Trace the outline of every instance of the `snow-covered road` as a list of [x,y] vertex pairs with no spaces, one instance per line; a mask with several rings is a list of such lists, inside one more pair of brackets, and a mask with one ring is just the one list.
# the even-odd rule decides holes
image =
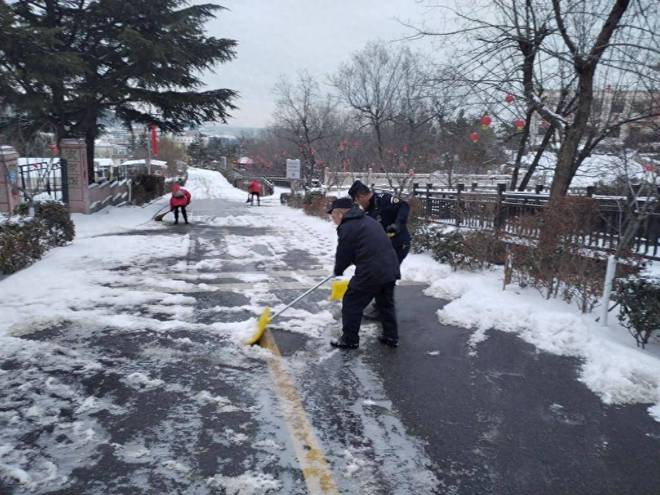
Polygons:
[[[336,236],[333,226],[279,205],[278,197],[265,198],[260,208],[246,206],[244,194],[233,189],[216,172],[193,171],[189,185],[193,197],[191,226],[144,222],[161,204],[142,210],[111,210],[95,224],[92,217],[78,218],[78,239],[70,246],[50,252],[47,259],[12,277],[9,293],[3,295],[3,320],[0,330],[0,387],[4,404],[0,410],[0,487],[15,493],[51,493],[65,488],[71,493],[128,493],[158,488],[161,493],[217,493],[221,487],[228,493],[307,493],[306,477],[301,469],[289,425],[269,375],[270,351],[242,344],[255,328],[256,318],[266,304],[276,309],[331,270]],[[347,493],[426,493],[437,483],[423,449],[410,436],[392,411],[359,405],[384,400],[383,388],[357,357],[353,364],[353,407],[344,416],[369,431],[357,444],[351,435],[333,439],[318,431],[324,455],[333,468],[336,488]],[[328,302],[325,289],[286,314],[281,323],[290,335],[300,334],[307,340],[289,360],[286,368],[294,383],[308,372],[307,367],[324,360],[342,358],[326,346],[331,333],[337,331],[337,304]]]
[[[328,341],[338,330],[338,304],[329,302],[327,289],[316,292],[271,327],[283,359],[273,358],[270,350],[242,345],[266,304],[276,310],[331,271],[337,235],[332,224],[280,205],[277,197],[265,198],[260,208],[245,204],[246,194],[233,188],[216,172],[193,169],[187,186],[193,194],[191,226],[151,222],[150,217],[167,203],[163,200],[145,208],[112,208],[91,216],[76,216],[77,237],[72,245],[50,251],[44,260],[0,282],[2,314],[0,325],[0,493],[117,494],[142,493],[312,494],[320,470],[329,475],[324,491],[353,494],[526,493],[600,493],[630,485],[640,472],[650,473],[636,485],[640,494],[660,481],[650,468],[660,444],[660,426],[647,415],[648,403],[660,401],[660,378],[654,375],[658,361],[654,353],[640,354],[613,339],[602,345],[590,323],[568,307],[501,290],[492,275],[456,274],[420,255],[410,256],[404,264],[405,284],[398,289],[403,346],[393,352],[376,342],[377,324],[362,325],[362,351],[350,353],[329,350]],[[605,406],[598,397],[611,404],[646,402],[645,406]],[[618,359],[596,354],[601,346]]]

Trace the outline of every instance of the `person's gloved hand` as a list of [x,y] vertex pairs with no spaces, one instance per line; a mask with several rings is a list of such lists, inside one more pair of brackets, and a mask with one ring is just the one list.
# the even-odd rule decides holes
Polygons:
[[401,228],[398,224],[392,223],[394,224],[390,224],[386,229],[387,234],[391,234],[395,235],[400,233],[401,229]]

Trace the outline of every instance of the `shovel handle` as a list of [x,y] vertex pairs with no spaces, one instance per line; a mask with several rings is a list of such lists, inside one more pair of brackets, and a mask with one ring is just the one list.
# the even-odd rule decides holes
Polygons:
[[309,289],[305,292],[299,296],[286,306],[271,317],[271,322],[277,317],[283,313],[283,312],[291,307],[306,296],[331,279],[334,275],[331,274],[327,277],[314,286]]

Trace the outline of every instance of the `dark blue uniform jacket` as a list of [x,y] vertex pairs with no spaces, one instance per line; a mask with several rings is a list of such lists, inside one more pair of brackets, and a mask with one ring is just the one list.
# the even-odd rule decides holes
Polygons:
[[366,211],[367,215],[381,223],[385,230],[393,224],[399,232],[390,240],[395,248],[411,242],[411,236],[407,228],[407,223],[410,211],[409,204],[405,201],[388,193],[377,193],[372,196],[370,204]]
[[358,207],[354,207],[346,213],[341,223],[337,228],[338,236],[338,244],[334,271],[334,275],[340,275],[353,263],[356,267],[355,274],[350,283],[351,287],[357,290],[372,290],[386,283],[393,282],[400,277],[398,258],[390,241],[382,227],[376,221],[369,217]]

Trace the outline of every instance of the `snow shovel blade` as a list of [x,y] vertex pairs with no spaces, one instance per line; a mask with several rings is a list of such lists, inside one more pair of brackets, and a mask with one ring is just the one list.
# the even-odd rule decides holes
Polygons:
[[334,280],[331,285],[331,290],[330,301],[338,301],[342,300],[348,288],[349,280]]
[[154,220],[159,222],[163,220],[164,216],[169,212],[163,212],[165,213],[157,214],[154,218]]
[[265,307],[257,323],[257,328],[255,332],[251,338],[246,341],[246,345],[253,345],[259,342],[263,336],[269,324],[272,320],[271,311],[269,307]]

